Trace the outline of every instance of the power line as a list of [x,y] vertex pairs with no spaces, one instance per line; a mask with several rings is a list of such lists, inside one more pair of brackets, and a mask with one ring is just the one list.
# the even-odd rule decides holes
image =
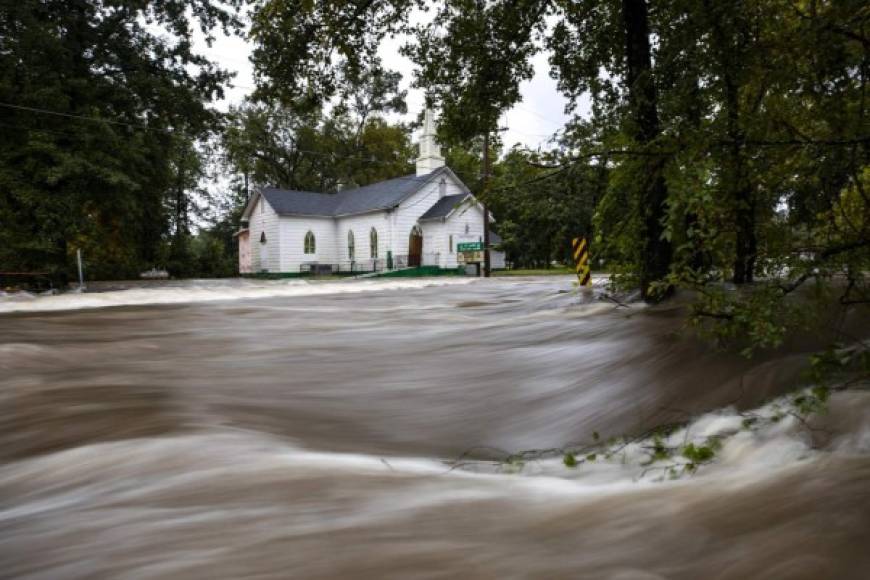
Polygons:
[[51,115],[84,120],[92,122],[103,123],[140,129],[150,131],[154,131],[166,133],[172,133],[173,131],[165,129],[160,129],[143,125],[136,124],[97,117],[80,115],[33,107],[12,104],[10,103],[0,102],[0,106],[13,109]]
[[41,129],[26,127],[18,126],[0,122],[0,126],[12,129],[15,129],[23,131],[36,132],[46,134],[50,134],[61,135],[71,137],[80,137],[82,134],[61,131],[39,128]]
[[[173,131],[113,120],[61,112],[52,110],[0,102],[0,106],[18,110],[84,120],[94,122],[103,123],[171,134]],[[402,160],[389,161],[350,155],[342,155],[310,150],[296,149],[292,152],[312,156],[328,157],[333,160],[353,160],[382,165],[394,165]],[[230,157],[228,153],[220,153],[205,151],[200,151],[201,156],[208,158],[220,158],[226,163],[230,163]],[[61,134],[69,136],[75,136],[74,134],[44,129],[24,127],[13,127],[9,125],[4,125],[8,127],[49,134]],[[426,180],[426,176],[400,176],[391,180],[405,180],[418,182]],[[505,186],[497,189],[514,189],[519,186]],[[470,177],[453,170],[465,180]],[[540,177],[531,181],[538,181]],[[475,180],[482,176],[478,175]]]
[[[11,109],[81,120],[96,123],[103,123],[165,134],[174,134],[176,131],[116,120],[70,113],[42,108],[12,104],[13,103],[0,102],[0,107],[5,107]],[[538,137],[543,136],[547,138],[539,141],[538,146],[546,140],[555,136],[558,132],[558,130],[550,134],[529,134],[518,130],[512,129],[513,132],[530,137]],[[281,114],[267,114],[266,116],[272,119],[281,118]],[[320,154],[320,152],[306,151],[298,150],[301,152],[312,154]],[[377,162],[376,160],[359,159],[364,161]],[[350,157],[343,157],[349,159]]]
[[519,104],[515,104],[514,107],[532,114],[542,119],[552,123],[561,127],[565,125],[565,120],[557,121],[541,114],[529,108],[523,106]]

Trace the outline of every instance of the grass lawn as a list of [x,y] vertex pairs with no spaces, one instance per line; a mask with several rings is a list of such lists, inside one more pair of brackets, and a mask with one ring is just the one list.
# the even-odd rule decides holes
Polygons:
[[501,270],[493,271],[491,275],[495,277],[512,276],[530,276],[553,275],[570,275],[574,274],[574,271],[567,267],[561,266],[544,269],[521,269]]

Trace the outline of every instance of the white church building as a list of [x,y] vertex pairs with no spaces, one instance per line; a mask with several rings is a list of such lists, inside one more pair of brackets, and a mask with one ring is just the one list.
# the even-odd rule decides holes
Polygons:
[[[287,190],[267,187],[257,189],[250,198],[242,215],[243,228],[238,232],[240,273],[297,273],[311,271],[365,272],[421,266],[435,266],[446,269],[456,269],[460,264],[456,246],[462,242],[483,242],[483,209],[466,186],[445,163],[436,140],[435,126],[431,111],[426,111],[415,174],[332,193]],[[504,253],[491,250],[491,268],[504,268]],[[491,232],[490,244],[497,243],[498,238]]]

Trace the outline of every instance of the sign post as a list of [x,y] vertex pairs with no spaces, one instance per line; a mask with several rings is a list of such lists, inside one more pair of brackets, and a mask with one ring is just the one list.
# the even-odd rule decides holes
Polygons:
[[85,290],[84,289],[83,271],[82,264],[82,260],[81,249],[77,249],[77,261],[79,284],[79,291]]
[[478,268],[478,275],[480,275],[481,265],[485,265],[486,258],[485,253],[485,242],[477,241],[472,242],[459,242],[456,247],[457,251],[457,261],[461,264],[468,264],[466,265],[476,264]]

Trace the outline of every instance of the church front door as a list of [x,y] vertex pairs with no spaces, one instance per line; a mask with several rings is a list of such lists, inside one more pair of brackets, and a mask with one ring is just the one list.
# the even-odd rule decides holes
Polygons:
[[409,243],[408,266],[413,267],[421,265],[422,257],[423,238],[421,229],[415,225],[410,234]]

